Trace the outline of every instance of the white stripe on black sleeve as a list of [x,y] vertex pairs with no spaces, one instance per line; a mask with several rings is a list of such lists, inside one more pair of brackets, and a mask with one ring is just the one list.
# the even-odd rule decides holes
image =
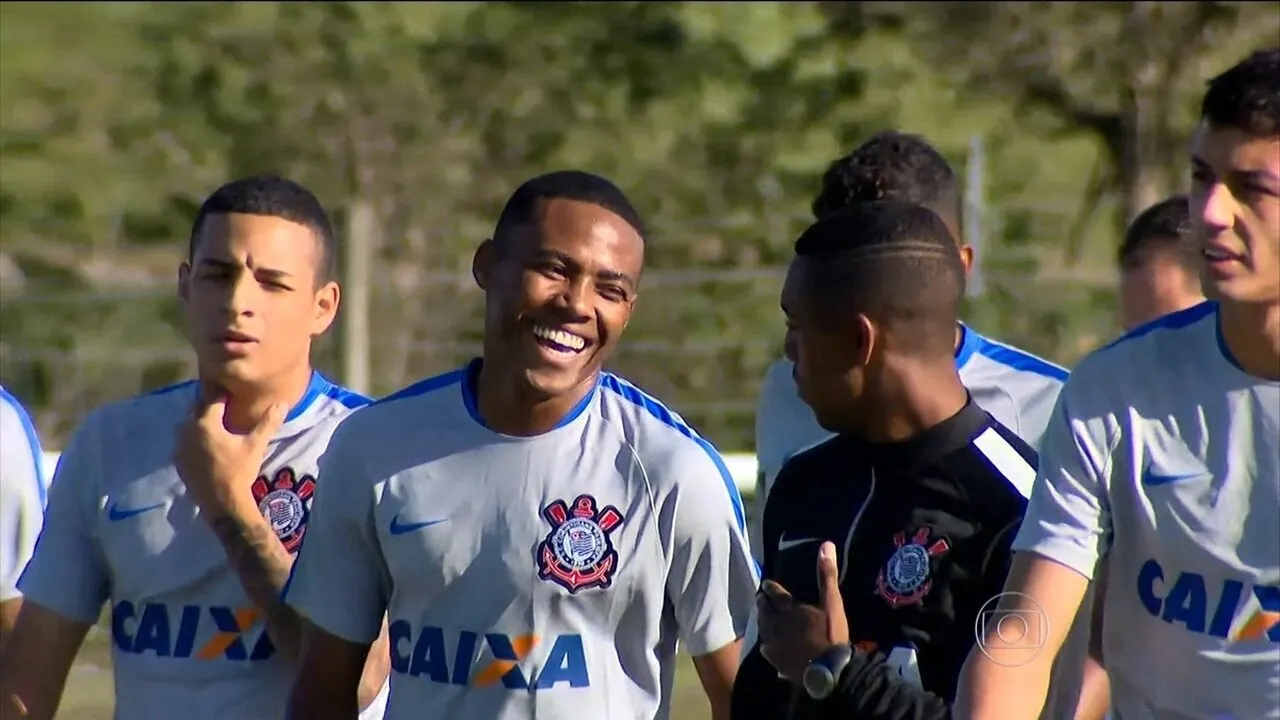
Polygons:
[[1025,498],[1029,498],[1036,475],[1036,469],[993,427],[989,427],[973,440],[973,444],[999,473]]

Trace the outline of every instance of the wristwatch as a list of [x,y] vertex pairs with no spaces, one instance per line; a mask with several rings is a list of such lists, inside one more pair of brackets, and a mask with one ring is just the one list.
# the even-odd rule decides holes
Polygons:
[[827,698],[834,690],[842,673],[853,657],[853,648],[849,645],[836,645],[808,664],[802,675],[802,685],[810,697],[821,700]]

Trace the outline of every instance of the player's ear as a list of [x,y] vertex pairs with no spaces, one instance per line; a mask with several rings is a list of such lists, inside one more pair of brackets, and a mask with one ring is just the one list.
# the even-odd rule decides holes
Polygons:
[[473,257],[472,270],[473,278],[480,290],[486,290],[496,263],[497,250],[493,239],[486,239],[478,247]]
[[312,335],[320,335],[328,329],[334,320],[340,303],[340,287],[337,282],[330,280],[322,285],[316,292],[312,329]]
[[177,287],[179,299],[185,304],[189,299],[189,286],[191,278],[191,265],[187,262],[182,262],[178,269]]
[[969,277],[971,270],[974,256],[974,252],[972,246],[965,244],[960,244],[959,249],[960,256],[964,269],[966,279]]
[[862,313],[857,313],[855,319],[856,337],[855,341],[854,360],[858,366],[865,366],[869,364],[874,354],[878,349],[883,338],[880,328],[871,318]]

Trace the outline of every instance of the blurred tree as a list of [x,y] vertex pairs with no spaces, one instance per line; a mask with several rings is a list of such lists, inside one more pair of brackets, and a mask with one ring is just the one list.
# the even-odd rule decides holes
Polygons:
[[1143,208],[1184,187],[1185,161],[1182,150],[1194,121],[1205,79],[1280,36],[1280,14],[1273,3],[1235,2],[1026,2],[830,3],[822,3],[837,32],[858,33],[871,26],[902,32],[938,70],[983,97],[1015,101],[1020,122],[1064,136],[1083,133],[1093,137],[1103,148],[1076,224],[1069,230],[1067,261],[1079,261],[1091,215],[1111,193],[1119,199],[1113,223],[1117,233]]

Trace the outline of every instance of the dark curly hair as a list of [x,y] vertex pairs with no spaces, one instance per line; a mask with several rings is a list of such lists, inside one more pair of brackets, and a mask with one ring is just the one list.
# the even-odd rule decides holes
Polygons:
[[959,229],[961,194],[955,173],[942,155],[922,136],[894,131],[877,133],[848,155],[833,162],[822,177],[822,188],[810,207],[818,220],[855,203],[883,200],[900,200],[927,207],[939,215],[955,233]]
[[1234,66],[1209,81],[1201,106],[1201,117],[1212,126],[1234,128],[1254,136],[1265,137],[1280,134],[1280,45],[1256,51]]

